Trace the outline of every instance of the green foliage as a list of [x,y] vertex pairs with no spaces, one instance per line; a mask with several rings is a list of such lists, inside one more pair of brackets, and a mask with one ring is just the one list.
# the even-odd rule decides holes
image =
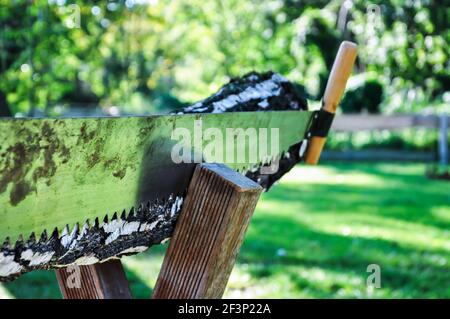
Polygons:
[[[274,0],[268,1],[238,1],[162,0],[144,1],[36,0],[31,6],[27,0],[1,0],[0,24],[2,31],[0,38],[0,90],[7,98],[7,103],[0,101],[0,109],[8,104],[13,113],[55,112],[59,106],[70,105],[91,107],[99,105],[103,107],[118,106],[126,113],[145,113],[177,107],[182,103],[191,103],[214,92],[231,77],[239,76],[253,70],[260,71],[274,70],[301,84],[310,98],[319,99],[322,95],[333,59],[340,41],[348,39],[358,42],[360,52],[354,74],[375,74],[378,83],[372,82],[373,76],[364,79],[359,91],[350,94],[347,110],[354,112],[366,108],[370,112],[419,111],[432,100],[442,100],[450,85],[448,10],[436,1],[376,1],[371,4],[361,0],[345,1]],[[365,103],[380,99],[381,84],[383,90],[381,106]],[[73,23],[73,16],[79,12],[79,24]]]
[[[449,264],[450,260],[449,245],[450,209],[447,182],[426,179],[424,165],[362,164],[334,164],[315,167],[298,166],[268,193],[263,194],[255,212],[236,265],[231,276],[225,296],[235,298],[450,298],[450,289],[445,283],[450,282]],[[133,295],[138,298],[148,298],[154,286],[166,246],[153,247],[145,253],[123,259]],[[50,297],[58,299],[60,295],[53,271],[38,271],[24,275],[16,281],[0,286],[0,296],[32,298]],[[376,263],[381,267],[381,288],[372,291],[366,289],[367,265]]]
[[343,113],[359,113],[365,111],[369,113],[380,113],[380,105],[382,100],[383,94],[383,87],[381,83],[374,79],[363,82],[361,86],[360,86],[355,89],[347,91],[347,92],[341,103]]
[[449,60],[450,50],[448,44],[450,37],[448,25],[450,11],[438,1],[374,1],[378,6],[379,10],[375,9],[373,15],[367,12],[368,5],[366,1],[355,1],[355,5],[352,11],[352,20],[348,26],[359,45],[359,60],[362,66],[368,71],[373,71],[385,78],[386,98],[384,105],[386,111],[419,111],[421,107],[415,108],[416,100],[425,100],[429,101],[443,96],[449,89],[450,69]]

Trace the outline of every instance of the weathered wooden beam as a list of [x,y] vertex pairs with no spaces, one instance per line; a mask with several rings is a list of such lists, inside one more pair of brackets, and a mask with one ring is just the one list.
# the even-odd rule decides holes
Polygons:
[[448,147],[448,126],[449,118],[450,117],[445,114],[444,114],[439,117],[439,131],[438,146],[439,164],[444,165],[448,165],[448,152],[449,154]]
[[439,127],[439,120],[438,116],[432,115],[402,114],[383,115],[365,114],[346,114],[344,115],[340,115],[334,119],[332,126],[332,130],[335,131],[348,132],[382,130],[399,130],[407,128],[420,127],[435,129]]
[[64,299],[130,299],[132,298],[128,282],[126,278],[124,270],[120,260],[111,260],[106,262],[92,265],[82,266],[70,266],[66,268],[56,270],[56,274],[59,286]]
[[197,166],[189,187],[186,199],[178,220],[174,233],[169,245],[154,291],[153,298],[222,298],[229,277],[262,188],[256,183],[222,164],[202,164]]
[[377,149],[373,150],[352,150],[340,151],[326,150],[322,152],[321,160],[326,161],[328,160],[333,161],[367,161],[371,162],[384,161],[413,162],[432,162],[436,160],[436,156],[433,152],[419,151],[396,150],[382,149]]

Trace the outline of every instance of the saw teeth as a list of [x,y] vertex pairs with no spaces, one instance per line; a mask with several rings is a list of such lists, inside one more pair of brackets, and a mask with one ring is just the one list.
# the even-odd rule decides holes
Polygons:
[[82,236],[86,235],[90,227],[89,226],[89,220],[87,220],[83,225],[80,235],[81,236]]
[[168,201],[170,199],[166,199],[166,197],[163,197],[159,199],[156,201],[158,207],[164,206],[163,205],[163,203]]
[[133,208],[132,210],[131,208],[128,214],[128,218],[134,218],[135,217],[134,212]]
[[17,241],[15,243],[14,250],[20,250],[23,246],[24,245],[23,236],[21,235],[19,235],[19,237]]
[[66,225],[63,229],[61,233],[61,237],[64,237],[69,235],[69,227],[66,223]]
[[61,245],[65,248],[69,247],[73,239],[74,238],[70,236],[70,232],[69,227],[67,224],[63,229],[60,240]]
[[135,208],[131,208],[130,211],[129,216],[133,216],[138,218],[139,217],[140,217],[134,209]]
[[10,249],[11,247],[10,242],[10,238],[8,237],[6,237],[4,241],[2,247],[3,245],[3,249]]
[[100,227],[100,223],[98,218],[99,217],[95,218],[94,222],[94,226],[92,227],[96,230],[98,230]]
[[141,214],[142,214],[142,218],[149,219],[155,209],[156,205],[154,203],[148,202],[144,210]]
[[144,215],[144,209],[139,206],[135,209],[135,214],[139,217],[144,217],[145,213]]
[[74,227],[70,236],[72,238],[76,238],[78,236],[79,232],[79,223],[76,223],[74,226]]
[[133,221],[137,219],[134,213],[134,211],[130,211],[127,217],[125,218],[128,222]]
[[59,232],[57,228],[55,227],[50,238],[51,239],[59,239]]
[[39,241],[39,243],[43,243],[47,241],[48,239],[47,230],[44,230],[41,235]]
[[27,240],[27,245],[34,245],[36,242],[36,237],[34,232],[33,231],[29,237],[28,242]]
[[[25,243],[23,236],[19,236],[13,249],[11,245],[10,238],[6,238],[0,253],[6,256],[11,256],[19,268],[11,272],[0,273],[0,281],[12,280],[22,273],[37,269],[46,269],[84,263],[88,264],[143,251],[150,246],[161,242],[170,236],[175,220],[175,215],[181,208],[183,196],[173,194],[167,198],[139,204],[129,210],[123,210],[120,215],[116,211],[112,215],[105,215],[103,219],[106,223],[100,225],[100,219],[96,218],[92,221],[88,220],[83,224],[75,223],[72,229],[68,224],[61,228],[54,228],[50,235],[47,229],[42,232],[36,241],[35,233],[31,233]],[[107,232],[108,227],[114,232]]]
[[143,218],[146,218],[151,215],[153,207],[152,203],[151,202],[147,202],[147,204],[142,206],[144,207],[143,208],[142,213],[141,213]]

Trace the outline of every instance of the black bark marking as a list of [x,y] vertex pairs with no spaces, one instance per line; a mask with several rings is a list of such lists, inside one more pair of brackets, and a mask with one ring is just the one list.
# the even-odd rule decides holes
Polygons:
[[[308,110],[307,102],[302,93],[295,85],[287,81],[280,81],[274,80],[280,92],[268,98],[262,98],[256,97],[244,103],[239,103],[233,107],[227,109],[223,112],[260,111],[285,110]],[[184,114],[195,113],[209,113],[214,110],[213,103],[226,99],[229,95],[236,95],[249,88],[253,88],[263,82],[277,77],[276,73],[268,72],[261,74],[252,72],[240,78],[233,79],[218,92],[205,100],[195,104],[197,107],[187,107],[175,112]],[[258,183],[267,191],[271,186],[298,163],[301,159],[299,155],[300,143],[291,146],[287,151],[287,154],[283,154],[279,161],[279,168],[277,172],[271,175],[261,174],[261,167],[253,172],[247,172],[246,176]],[[262,108],[260,104],[265,101],[266,106]]]

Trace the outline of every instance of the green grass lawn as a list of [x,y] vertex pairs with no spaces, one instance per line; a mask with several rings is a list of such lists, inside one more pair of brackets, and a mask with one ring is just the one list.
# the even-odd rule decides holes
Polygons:
[[[264,194],[258,205],[249,229],[237,263],[232,273],[225,297],[236,298],[366,298],[370,297],[391,298],[450,298],[450,183],[443,181],[428,180],[424,176],[425,166],[417,164],[332,164],[315,167],[298,166],[268,193]],[[166,246],[153,247],[145,253],[123,259],[134,297],[141,298],[149,296],[156,279]],[[23,276],[14,282],[0,285],[0,298],[59,298],[60,294],[53,271],[38,271]],[[381,268],[381,288],[370,290],[366,289],[367,268],[368,264],[378,264]]]

